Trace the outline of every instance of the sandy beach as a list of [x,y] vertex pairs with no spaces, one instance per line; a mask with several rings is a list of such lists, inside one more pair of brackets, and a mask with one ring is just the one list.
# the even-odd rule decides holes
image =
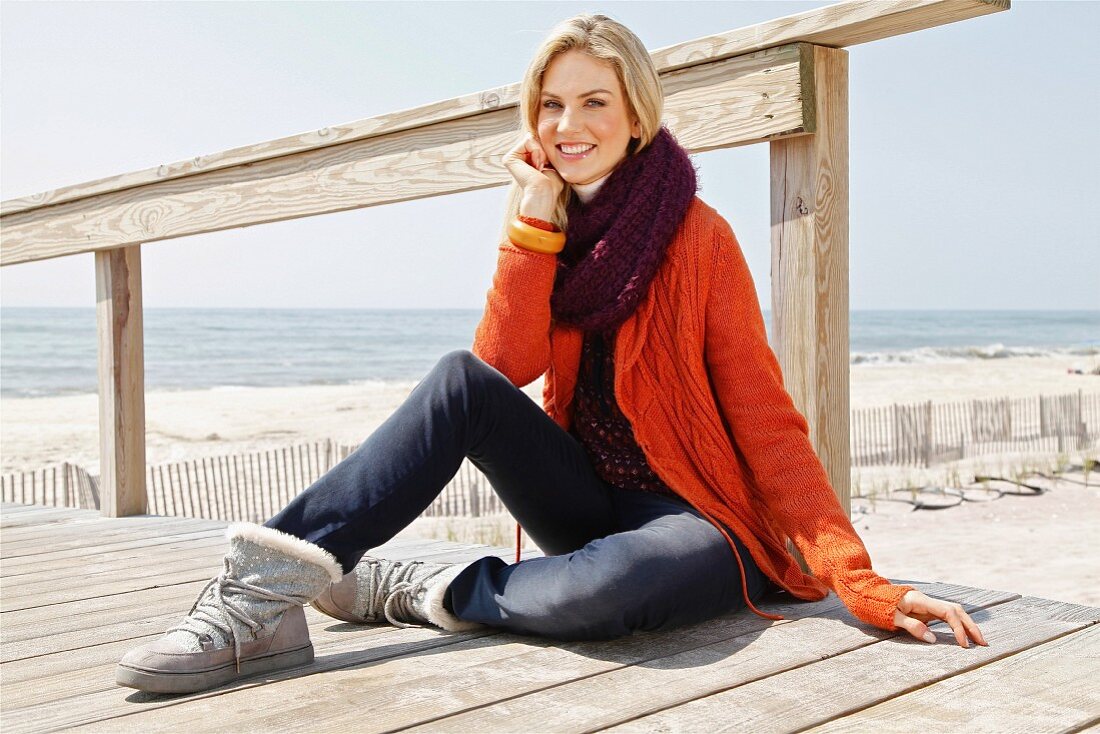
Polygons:
[[[1067,480],[1045,481],[1037,478],[1023,479],[1025,483],[1048,486],[1048,491],[1040,495],[1005,495],[989,502],[966,502],[947,509],[914,511],[904,504],[884,509],[879,502],[879,512],[860,516],[853,524],[866,545],[876,572],[895,580],[941,581],[1018,593],[1100,607],[1100,543],[1096,531],[1100,524],[1100,475],[1091,473],[1088,487]],[[990,483],[1001,488],[1006,483]]]
[[[399,383],[372,382],[363,384],[260,388],[223,388],[177,391],[149,391],[146,395],[147,463],[154,464],[201,456],[247,451],[327,439],[357,444],[398,407],[415,385],[415,381]],[[1071,367],[1087,372],[1100,365],[1100,356],[1067,358],[1032,357],[919,364],[858,364],[851,367],[851,405],[852,409],[931,401],[936,403],[976,398],[1009,397],[1100,392],[1100,375],[1067,373]],[[78,463],[98,473],[98,397],[90,395],[32,398],[5,398],[0,401],[1,473],[30,470],[61,461]],[[541,380],[524,388],[532,399],[541,402]]]

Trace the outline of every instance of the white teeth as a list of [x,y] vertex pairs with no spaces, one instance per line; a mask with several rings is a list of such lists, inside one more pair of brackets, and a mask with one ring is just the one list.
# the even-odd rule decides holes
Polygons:
[[570,154],[577,154],[585,152],[596,146],[592,145],[582,145],[580,146],[561,146],[561,150],[565,153]]

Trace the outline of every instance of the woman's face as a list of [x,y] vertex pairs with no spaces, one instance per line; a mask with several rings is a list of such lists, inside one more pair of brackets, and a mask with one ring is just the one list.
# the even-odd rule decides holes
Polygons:
[[[588,184],[608,174],[625,158],[630,137],[641,137],[641,128],[636,117],[630,115],[623,89],[611,64],[575,49],[558,54],[549,64],[543,78],[537,127],[539,140],[553,166],[568,184]],[[563,146],[570,150],[580,150],[579,154],[566,152]]]

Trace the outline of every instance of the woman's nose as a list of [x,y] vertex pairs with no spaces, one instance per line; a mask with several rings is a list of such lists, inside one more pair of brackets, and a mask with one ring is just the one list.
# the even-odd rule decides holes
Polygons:
[[565,137],[570,134],[578,132],[577,127],[573,124],[574,114],[568,109],[564,109],[559,117],[557,129],[560,136]]

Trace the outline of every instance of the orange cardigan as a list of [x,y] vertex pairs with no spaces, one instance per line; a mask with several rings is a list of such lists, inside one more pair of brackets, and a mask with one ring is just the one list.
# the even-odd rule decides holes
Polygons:
[[[736,533],[766,576],[799,599],[820,601],[832,588],[857,619],[893,632],[897,601],[913,586],[893,584],[873,571],[868,553],[839,502],[808,437],[808,424],[785,389],[779,364],[769,344],[752,277],[731,226],[711,207],[695,196],[648,291],[633,314],[619,327],[615,344],[615,396],[654,472],[723,533],[736,557],[736,548],[719,521]],[[500,246],[497,266],[472,351],[521,388],[545,373],[543,408],[565,430],[570,426],[583,337],[581,330],[552,322],[550,300],[556,269],[556,256],[523,250],[506,241]],[[807,575],[786,549],[788,535],[802,554],[814,575]],[[746,605],[763,618],[783,619],[757,610],[746,595]]]

